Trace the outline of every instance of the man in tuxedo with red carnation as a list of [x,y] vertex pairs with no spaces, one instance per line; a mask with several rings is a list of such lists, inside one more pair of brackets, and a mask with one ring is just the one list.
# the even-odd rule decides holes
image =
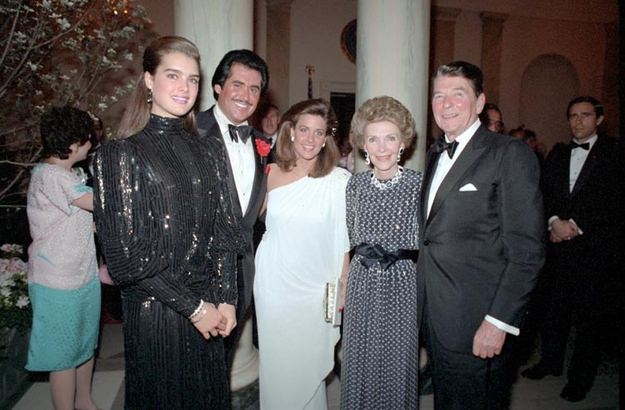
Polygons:
[[[212,85],[216,104],[208,110],[199,113],[197,118],[200,135],[218,144],[225,152],[228,175],[228,184],[234,206],[245,240],[245,249],[243,254],[239,255],[237,265],[238,273],[237,277],[238,299],[236,316],[238,323],[242,324],[250,312],[254,277],[254,228],[266,191],[266,176],[264,171],[267,160],[266,145],[270,143],[258,132],[249,125],[248,121],[255,111],[262,95],[267,89],[269,78],[268,69],[264,60],[252,51],[241,49],[227,52],[218,65],[212,78]],[[226,353],[230,364],[242,327],[238,325],[231,336],[225,340]]]

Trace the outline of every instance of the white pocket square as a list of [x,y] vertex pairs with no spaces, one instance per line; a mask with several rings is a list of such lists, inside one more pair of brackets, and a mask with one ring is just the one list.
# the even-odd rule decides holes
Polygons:
[[468,183],[460,188],[459,191],[462,192],[466,192],[477,191],[477,189],[472,183]]

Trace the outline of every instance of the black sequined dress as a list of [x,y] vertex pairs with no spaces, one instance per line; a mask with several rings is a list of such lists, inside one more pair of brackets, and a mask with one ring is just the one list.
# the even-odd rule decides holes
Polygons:
[[126,139],[108,142],[97,151],[95,164],[94,213],[98,233],[110,275],[122,289],[126,367],[125,408],[130,409],[224,409],[230,408],[228,379],[221,337],[205,340],[188,319],[203,298],[206,302],[237,304],[236,253],[241,249],[242,240],[227,191],[223,152],[218,146],[184,132],[182,120],[165,118],[152,115],[145,129],[139,133]]

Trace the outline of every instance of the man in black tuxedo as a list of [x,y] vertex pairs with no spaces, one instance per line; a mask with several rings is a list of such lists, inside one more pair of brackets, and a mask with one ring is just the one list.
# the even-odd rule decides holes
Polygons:
[[[254,275],[254,254],[253,229],[266,193],[266,177],[264,171],[266,163],[266,154],[263,149],[259,149],[259,144],[270,144],[263,136],[248,125],[248,120],[254,112],[261,96],[268,86],[269,76],[267,66],[263,59],[249,50],[233,50],[224,55],[211,80],[216,104],[208,110],[200,113],[197,118],[201,138],[214,138],[225,150],[229,179],[228,183],[235,209],[235,214],[239,217],[245,240],[245,254],[239,255],[237,283],[238,290],[237,319],[238,323],[242,323],[248,313],[251,304]],[[232,336],[226,339],[225,343],[229,364],[242,328],[238,326]]]
[[524,143],[510,137],[490,132],[480,122],[478,116],[485,104],[482,71],[477,67],[467,62],[453,62],[439,67],[433,81],[432,107],[435,120],[445,135],[429,149],[422,194],[420,248],[417,271],[420,281],[420,305],[432,369],[435,409],[498,409],[507,407],[510,384],[508,368],[510,343],[505,343],[509,334],[518,335],[521,322],[538,273],[544,262],[544,241],[545,231],[541,193],[539,189],[539,167],[535,156]]
[[575,402],[584,399],[594,380],[601,356],[601,338],[611,320],[611,329],[616,328],[615,319],[607,307],[613,307],[614,302],[609,296],[617,283],[615,279],[617,268],[614,262],[619,251],[618,240],[623,228],[623,186],[625,179],[625,165],[616,144],[605,137],[597,135],[597,128],[604,120],[603,106],[593,97],[583,96],[574,99],[568,104],[567,115],[572,136],[571,144],[559,144],[554,147],[546,161],[543,172],[543,190],[548,227],[550,232],[547,258],[541,295],[546,298],[546,312],[543,316],[541,359],[537,365],[522,372],[523,376],[532,379],[541,379],[547,375],[559,376],[562,372],[570,326],[576,327],[574,350],[568,370],[568,382],[561,394],[564,399]]

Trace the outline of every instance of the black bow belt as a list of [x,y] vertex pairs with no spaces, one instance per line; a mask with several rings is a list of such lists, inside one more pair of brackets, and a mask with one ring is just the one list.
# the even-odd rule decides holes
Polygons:
[[360,260],[361,264],[368,268],[372,266],[377,262],[379,262],[382,269],[386,270],[399,260],[409,259],[416,263],[418,256],[418,250],[411,250],[401,249],[391,252],[386,251],[380,244],[372,245],[364,243],[356,246],[354,251],[356,256],[357,255],[363,256]]

